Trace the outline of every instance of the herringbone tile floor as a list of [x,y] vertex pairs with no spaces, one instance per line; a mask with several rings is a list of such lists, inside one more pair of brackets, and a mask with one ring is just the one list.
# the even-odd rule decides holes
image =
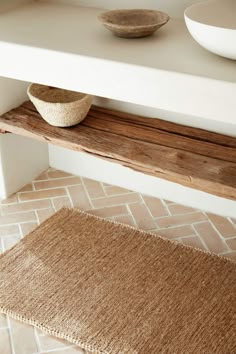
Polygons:
[[[146,196],[117,187],[94,181],[84,178],[76,177],[60,171],[50,169],[38,177],[32,184],[26,186],[17,193],[1,203],[0,209],[1,213],[0,220],[0,247],[3,252],[13,245],[45,219],[52,215],[55,211],[64,206],[78,207],[91,213],[123,223],[129,224],[145,230],[149,230],[164,237],[212,252],[236,259],[236,220],[217,216],[166,201]],[[71,354],[85,353],[82,349],[48,336],[32,327],[21,324],[3,315],[0,315],[0,354],[34,354],[38,353]]]

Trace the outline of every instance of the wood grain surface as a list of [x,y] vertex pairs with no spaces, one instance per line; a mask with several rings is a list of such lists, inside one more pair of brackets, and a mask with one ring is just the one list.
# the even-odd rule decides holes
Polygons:
[[26,102],[22,105],[12,110],[0,117],[0,129],[10,132],[67,148],[92,154],[110,161],[119,163],[130,168],[193,188],[208,192],[225,198],[236,199],[236,138],[231,137],[173,123],[154,118],[147,118],[120,112],[95,106],[92,107],[86,119],[78,125],[70,128],[59,128],[48,125],[42,118],[30,102]]

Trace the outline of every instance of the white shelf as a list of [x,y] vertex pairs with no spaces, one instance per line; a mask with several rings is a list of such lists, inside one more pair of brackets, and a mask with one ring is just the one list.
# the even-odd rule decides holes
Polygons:
[[115,37],[98,23],[96,18],[101,9],[87,8],[55,4],[48,2],[34,2],[0,14],[0,75],[21,80],[42,83],[90,93],[96,95],[114,99],[196,116],[236,125],[236,62],[221,58],[206,51],[196,44],[189,34],[183,21],[173,19],[152,37],[133,40],[123,39]]

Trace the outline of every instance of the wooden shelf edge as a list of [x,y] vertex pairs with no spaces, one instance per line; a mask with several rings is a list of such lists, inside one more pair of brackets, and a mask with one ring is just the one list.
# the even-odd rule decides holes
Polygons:
[[98,157],[120,164],[138,171],[164,179],[228,199],[236,200],[236,138],[222,135],[163,121],[158,119],[146,118],[94,106],[91,109],[86,119],[80,124],[74,127],[66,128],[52,127],[45,122],[30,102],[25,103],[0,117],[0,130],[6,131],[74,150],[92,154]]

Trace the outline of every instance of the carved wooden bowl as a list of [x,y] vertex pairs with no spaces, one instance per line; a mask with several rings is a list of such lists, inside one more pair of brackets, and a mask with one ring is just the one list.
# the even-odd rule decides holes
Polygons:
[[105,12],[99,15],[98,18],[106,28],[115,34],[116,36],[128,38],[134,38],[143,37],[151,35],[158,29],[164,25],[168,22],[170,18],[167,14],[160,11],[139,9],[126,9],[124,10],[114,10]]

